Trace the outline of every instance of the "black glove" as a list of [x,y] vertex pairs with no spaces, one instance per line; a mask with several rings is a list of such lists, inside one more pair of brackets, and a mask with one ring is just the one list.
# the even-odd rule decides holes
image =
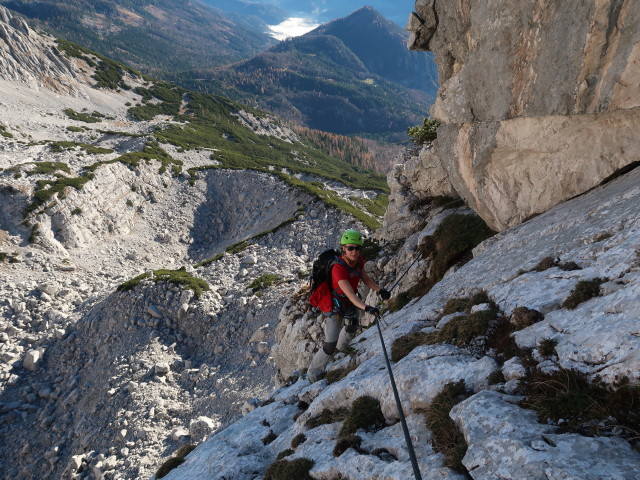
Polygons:
[[365,308],[365,312],[374,315],[378,315],[380,314],[380,310],[377,308],[372,306],[366,305]]
[[389,299],[391,295],[389,291],[384,288],[381,288],[378,292],[378,294],[382,300],[386,300],[385,301]]

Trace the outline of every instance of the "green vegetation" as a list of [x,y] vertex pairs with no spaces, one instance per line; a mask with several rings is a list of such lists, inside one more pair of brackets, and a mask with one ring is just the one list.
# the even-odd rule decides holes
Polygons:
[[349,409],[342,407],[332,410],[326,409],[322,411],[320,415],[310,418],[306,421],[305,426],[310,429],[315,428],[321,425],[325,424],[329,424],[345,420],[345,419],[349,413]]
[[560,262],[559,260],[549,256],[544,258],[534,267],[532,271],[540,272],[555,267],[557,267],[564,271],[580,270],[581,268],[574,262]]
[[264,476],[264,480],[290,480],[294,479],[299,480],[313,480],[309,473],[314,464],[314,461],[306,458],[299,458],[291,461],[285,460],[277,460],[267,467]]
[[463,379],[458,382],[452,382],[445,385],[442,391],[435,396],[424,412],[426,426],[432,433],[432,441],[434,450],[445,455],[445,466],[463,474],[468,473],[462,462],[467,449],[467,445],[464,437],[454,422],[448,415],[453,407],[471,395],[466,386]]
[[613,419],[613,424],[626,430],[627,437],[637,437],[640,427],[640,386],[631,384],[626,378],[612,385],[607,384],[597,377],[591,380],[581,372],[574,370],[561,369],[554,373],[544,373],[535,369],[524,385],[523,394],[527,397],[520,405],[535,410],[541,422],[546,423],[550,419],[555,421],[564,420],[560,427],[562,431],[578,431],[588,435],[598,435],[605,424]]
[[285,450],[281,452],[276,456],[276,460],[280,460],[295,453],[293,449],[285,449]]
[[64,151],[73,150],[77,148],[83,149],[89,154],[104,154],[113,153],[112,149],[97,147],[90,144],[68,141],[54,141],[49,143],[50,150],[55,153],[59,153]]
[[469,297],[452,298],[448,300],[443,309],[443,315],[447,315],[460,312],[469,313],[474,306],[487,303],[492,303],[485,291],[480,291]]
[[278,436],[274,432],[270,430],[269,434],[268,434],[262,439],[262,443],[265,445],[267,445],[273,442]]
[[156,478],[159,479],[164,477],[172,470],[184,462],[185,457],[192,451],[197,447],[192,444],[187,444],[180,447],[175,453],[172,457],[167,460],[161,465],[156,473]]
[[[146,120],[152,120],[155,116],[160,115],[178,116],[180,112],[180,108],[183,96],[187,91],[179,87],[163,82],[157,82],[148,89],[140,87],[135,88],[134,92],[142,96],[142,100],[143,104],[129,108],[128,113],[134,119],[139,121]],[[157,103],[148,103],[154,98],[160,101]]]
[[353,363],[343,368],[334,369],[326,373],[326,379],[329,384],[338,382],[347,376],[351,372],[355,370],[359,366],[355,363]]
[[283,278],[278,275],[272,274],[264,274],[253,281],[249,286],[253,291],[254,293],[260,290],[269,288],[269,287],[280,284],[284,281]]
[[6,252],[0,252],[0,263],[6,263],[4,262],[13,263],[17,263],[21,262],[18,259],[19,254],[16,252],[11,254]]
[[386,421],[383,414],[378,400],[369,396],[362,396],[355,400],[351,408],[346,416],[342,427],[339,433],[339,437],[345,437],[354,434],[357,430],[376,431],[386,426]]
[[360,453],[365,453],[361,447],[362,438],[357,435],[353,434],[348,436],[339,437],[334,448],[333,453],[334,457],[338,457],[348,449],[351,448]]
[[517,307],[513,310],[511,318],[511,322],[516,330],[520,330],[528,327],[544,319],[544,315],[536,310],[525,307]]
[[159,173],[165,173],[168,167],[182,166],[182,161],[175,159],[168,154],[159,146],[158,142],[151,138],[145,144],[142,151],[126,153],[112,160],[106,161],[98,162],[86,168],[86,172],[93,172],[100,166],[113,163],[122,163],[136,169],[142,161],[149,163],[153,160],[159,161],[161,165],[159,169]]
[[440,122],[436,120],[428,118],[425,118],[422,125],[408,128],[406,133],[410,136],[413,143],[420,145],[434,140],[437,138],[437,129],[440,125]]
[[73,215],[81,215],[83,211],[80,207],[74,209],[69,212]]
[[[398,338],[393,342],[391,350],[391,357],[394,362],[401,360],[417,347],[423,345],[431,345],[439,343],[449,343],[460,346],[466,345],[479,336],[487,334],[498,319],[498,308],[488,298],[484,292],[479,292],[471,297],[453,299],[448,301],[444,311],[451,313],[461,312],[464,313],[451,319],[442,328],[427,333],[420,331],[407,334]],[[474,313],[470,313],[472,306],[488,302],[490,306],[488,310],[481,310]]]
[[68,187],[72,187],[77,190],[81,190],[86,182],[90,180],[90,177],[64,177],[53,180],[40,180],[36,182],[36,189],[31,203],[25,208],[24,215],[25,219],[30,214],[34,212],[44,205],[57,193],[59,198],[65,198],[65,192]]
[[306,437],[303,433],[300,433],[293,438],[291,442],[291,447],[296,450],[298,446],[305,442],[307,438]]
[[27,172],[28,176],[39,174],[44,175],[48,174],[52,174],[61,171],[71,175],[71,171],[67,164],[63,162],[39,162],[34,164],[34,168]]
[[67,129],[69,131],[76,133],[84,132],[84,130],[82,127],[72,126],[68,126]]
[[68,108],[63,111],[70,119],[87,123],[97,123],[103,121],[101,120],[106,117],[104,115],[94,111],[93,113],[89,114],[76,111],[70,108]]
[[594,297],[601,295],[600,286],[601,284],[606,282],[607,278],[596,278],[589,280],[582,280],[578,282],[566,300],[562,304],[563,308],[574,309],[580,304]]
[[0,136],[7,138],[12,138],[14,137],[13,134],[9,133],[4,125],[0,125]]
[[555,348],[559,342],[555,339],[549,338],[545,338],[540,340],[538,344],[538,350],[543,357],[549,357],[556,354]]
[[137,276],[123,283],[117,287],[117,291],[130,291],[144,280],[149,279],[155,282],[166,282],[181,286],[183,288],[194,291],[195,298],[199,298],[204,291],[210,291],[209,284],[204,280],[194,277],[187,273],[184,268],[176,270],[170,270],[162,269],[153,271],[152,275],[145,273]]
[[460,266],[472,259],[472,249],[484,240],[495,234],[485,223],[481,218],[475,215],[459,214],[453,214],[444,219],[431,236],[427,237],[421,247],[422,254],[426,258],[432,259],[428,277],[422,279],[408,290],[399,294],[389,301],[389,310],[396,311],[408,304],[412,299],[425,295],[444,275],[448,269],[455,265]]

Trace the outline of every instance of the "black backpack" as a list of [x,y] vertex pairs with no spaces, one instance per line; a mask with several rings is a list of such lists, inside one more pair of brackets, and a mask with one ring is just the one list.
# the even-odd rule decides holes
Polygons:
[[310,279],[310,296],[323,282],[327,282],[331,287],[331,269],[333,265],[339,261],[340,256],[339,252],[333,249],[328,249],[320,254],[313,263],[311,276]]
[[317,307],[326,312],[331,310],[331,270],[334,264],[338,262],[340,258],[340,253],[333,249],[329,249],[320,254],[313,263],[312,271],[310,279],[309,304]]

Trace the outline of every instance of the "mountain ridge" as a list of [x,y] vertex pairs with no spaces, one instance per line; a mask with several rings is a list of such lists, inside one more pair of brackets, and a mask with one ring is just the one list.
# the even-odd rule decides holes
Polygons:
[[[295,123],[300,123],[308,127],[340,134],[384,136],[388,131],[393,133],[386,136],[400,142],[407,140],[406,129],[422,122],[437,86],[427,79],[435,72],[425,55],[415,56],[404,47],[404,32],[372,9],[366,8],[301,36],[285,40],[251,59],[242,61],[229,67],[187,75],[199,79],[186,84],[195,89],[209,91],[265,108]],[[356,32],[361,37],[381,37],[386,48],[375,52],[380,58],[374,61],[372,56],[359,57],[338,35],[344,36],[349,43],[358,47],[362,55],[362,44],[345,34],[343,26],[359,22],[364,18],[366,24]],[[422,84],[424,89],[408,88],[404,84],[416,86]],[[384,69],[379,66],[388,62],[393,69]]]

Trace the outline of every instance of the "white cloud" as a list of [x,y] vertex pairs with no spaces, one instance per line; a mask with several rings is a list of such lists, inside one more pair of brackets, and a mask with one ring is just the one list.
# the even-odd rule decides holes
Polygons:
[[271,36],[279,40],[283,40],[290,37],[294,37],[302,35],[314,29],[320,25],[311,20],[297,17],[291,17],[277,25],[270,25],[269,28]]

